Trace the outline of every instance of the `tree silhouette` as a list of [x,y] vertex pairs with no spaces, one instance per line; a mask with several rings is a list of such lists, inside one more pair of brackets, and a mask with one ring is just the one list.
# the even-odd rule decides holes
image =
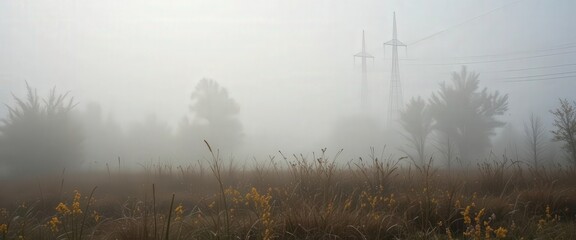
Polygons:
[[475,158],[480,157],[485,150],[490,146],[490,135],[493,135],[495,129],[504,125],[504,123],[496,119],[497,116],[502,115],[507,111],[508,99],[507,95],[501,96],[498,91],[491,93],[485,88],[479,92],[479,85],[478,74],[472,72],[468,73],[466,67],[463,66],[460,73],[452,73],[452,78],[453,86],[449,86],[443,83],[439,91],[432,95],[430,102],[430,111],[435,122],[434,127],[441,134],[441,139],[445,139],[456,144],[461,159],[465,161],[470,161]]
[[424,164],[426,156],[425,152],[427,139],[432,130],[432,119],[425,101],[419,97],[417,98],[412,98],[406,106],[405,110],[401,111],[400,116],[400,124],[407,133],[406,138],[409,142],[410,146],[416,151],[416,157],[409,154],[411,159],[416,163],[420,164]]
[[124,157],[125,153],[124,149],[127,141],[125,135],[125,133],[119,124],[114,120],[112,115],[110,114],[105,118],[100,104],[95,102],[91,102],[85,105],[84,111],[79,111],[77,114],[82,123],[83,131],[85,138],[83,142],[83,151],[85,159],[89,160],[88,163],[93,164],[103,164],[109,161],[115,161],[119,156]]
[[195,114],[190,127],[192,132],[196,135],[219,147],[227,149],[232,148],[240,144],[243,136],[242,130],[242,126],[238,118],[240,109],[236,101],[229,96],[227,90],[219,85],[216,81],[209,79],[202,79],[197,85],[191,96],[192,103],[190,107],[191,112]]
[[571,104],[565,99],[560,99],[560,107],[550,112],[554,115],[554,124],[555,130],[551,131],[554,135],[553,141],[560,141],[565,143],[563,147],[569,155],[569,158],[572,163],[576,165],[576,101]]
[[1,120],[3,124],[0,128],[0,160],[9,174],[16,176],[26,176],[47,173],[54,173],[79,162],[81,155],[81,145],[82,135],[80,125],[70,114],[75,105],[72,98],[68,98],[68,94],[56,94],[55,87],[47,98],[40,100],[36,90],[27,85],[27,99],[22,99],[15,96],[16,105],[12,107],[7,105],[9,113],[7,118]]
[[541,119],[533,113],[530,116],[528,124],[526,123],[524,124],[524,128],[526,139],[526,143],[529,151],[529,155],[533,163],[533,167],[537,169],[539,168],[539,164],[542,160],[542,156],[546,146],[545,137],[546,139],[546,132],[544,128]]

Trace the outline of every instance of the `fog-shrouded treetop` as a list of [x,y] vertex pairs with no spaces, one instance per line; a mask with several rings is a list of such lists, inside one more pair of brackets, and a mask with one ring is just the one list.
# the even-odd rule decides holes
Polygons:
[[560,106],[550,112],[554,115],[554,130],[551,131],[554,136],[553,139],[554,141],[558,141],[563,143],[563,148],[567,153],[569,162],[576,165],[576,100],[571,103],[566,99],[560,99]]
[[430,100],[430,111],[434,120],[434,127],[439,133],[442,139],[447,139],[456,144],[459,156],[462,161],[469,163],[474,160],[484,156],[484,151],[491,146],[490,136],[495,134],[495,129],[506,124],[497,118],[505,113],[508,108],[508,95],[500,95],[498,91],[490,92],[485,88],[479,91],[479,74],[467,71],[466,67],[462,67],[460,73],[452,73],[452,85],[441,84],[439,91],[433,94]]
[[185,124],[181,126],[185,131],[181,133],[188,135],[195,140],[190,144],[194,145],[201,144],[203,140],[208,141],[211,145],[228,151],[232,151],[242,143],[243,134],[242,125],[238,118],[240,108],[237,102],[229,96],[228,91],[222,87],[215,81],[211,79],[203,78],[197,85],[194,91],[191,95],[191,101],[190,110],[193,115],[192,120],[189,124]]
[[222,121],[226,121],[236,117],[240,110],[240,108],[236,101],[229,97],[228,91],[220,86],[217,82],[211,79],[204,78],[199,82],[191,96],[192,102],[190,109],[195,115],[195,119],[198,121],[206,120],[211,124],[217,124]]
[[412,98],[407,104],[404,110],[400,114],[400,123],[406,133],[404,136],[408,141],[410,147],[417,153],[415,154],[407,153],[416,164],[424,164],[427,159],[426,151],[427,139],[432,131],[433,120],[426,102],[420,97],[417,98]]
[[58,94],[54,87],[46,98],[39,97],[35,88],[27,85],[27,96],[23,98],[14,96],[16,104],[12,106],[8,106],[9,112],[8,116],[2,120],[2,124],[0,128],[0,164],[5,173],[11,176],[32,176],[42,174],[55,174],[68,167],[78,166],[82,161],[81,146],[83,138],[79,122],[71,116],[71,112],[75,105],[73,98],[69,97],[68,93]]

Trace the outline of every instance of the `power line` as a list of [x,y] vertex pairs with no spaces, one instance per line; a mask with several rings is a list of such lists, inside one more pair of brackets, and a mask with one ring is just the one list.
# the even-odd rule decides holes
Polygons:
[[576,80],[576,75],[571,75],[569,76],[564,76],[548,78],[532,79],[517,80],[513,80],[501,81],[504,82],[514,83],[517,82],[531,82],[542,81],[558,79],[573,78],[575,78]]
[[[538,70],[555,68],[559,68],[572,66],[576,66],[576,63],[569,63],[567,64],[563,64],[553,65],[534,67],[521,68],[509,69],[501,70],[483,71],[480,73],[497,73],[516,72],[520,72],[534,70]],[[449,74],[453,72],[451,71],[445,71],[439,72],[433,71],[435,72],[431,72],[431,74]],[[389,71],[385,71],[383,72],[387,72]]]
[[571,42],[573,43],[568,43],[559,45],[556,47],[544,49],[531,50],[517,51],[505,53],[490,54],[482,55],[477,55],[465,56],[445,58],[437,58],[407,59],[403,59],[401,60],[410,61],[418,61],[422,60],[422,61],[445,60],[462,60],[470,58],[485,58],[502,57],[518,55],[525,54],[543,52],[553,51],[565,49],[576,48],[576,42]]
[[[563,49],[576,48],[576,43],[571,43],[567,44],[559,45],[564,47],[558,47],[546,49],[528,50],[522,51],[518,51],[506,53],[496,54],[479,55],[471,56],[465,56],[452,58],[455,59],[475,58],[494,57],[500,57],[504,56],[517,55],[529,53],[543,52],[561,50]],[[573,45],[568,45],[570,44],[575,44]]]
[[[505,59],[494,60],[476,61],[461,62],[449,63],[409,63],[409,65],[455,65],[476,64],[491,63],[498,62],[502,62],[515,61],[529,59],[546,57],[560,55],[564,55],[569,54],[576,53],[576,50],[572,51],[570,51],[557,53],[545,54],[530,56],[520,57]],[[415,61],[413,60],[405,59],[401,59],[401,60],[406,61]]]
[[517,72],[529,70],[535,70],[544,69],[555,68],[571,66],[576,66],[576,63],[572,63],[568,64],[563,64],[547,66],[535,67],[526,68],[512,69],[505,70],[491,71],[485,71],[485,73],[490,73],[509,72]]
[[454,25],[435,33],[423,38],[408,44],[409,45],[413,46],[423,41],[427,40],[444,33],[455,28],[459,27],[472,21],[490,14],[506,7],[520,2],[524,0],[516,0],[518,1],[511,2],[509,3],[494,9],[488,11],[477,16],[468,19],[464,21]]
[[532,78],[543,77],[559,75],[563,75],[576,73],[576,71],[571,71],[567,72],[554,73],[546,74],[541,74],[537,75],[523,76],[512,77],[502,78],[503,79],[519,79]]

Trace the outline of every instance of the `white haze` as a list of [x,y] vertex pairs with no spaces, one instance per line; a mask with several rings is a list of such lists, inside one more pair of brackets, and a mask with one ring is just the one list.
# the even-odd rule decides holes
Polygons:
[[[546,0],[503,1],[499,0],[335,1],[307,1],[301,0],[279,1],[167,1],[127,0],[78,1],[74,0],[42,1],[0,1],[0,102],[13,104],[10,92],[23,96],[25,89],[25,80],[44,95],[53,86],[62,91],[70,91],[79,103],[79,110],[92,102],[100,103],[106,113],[126,126],[154,115],[175,130],[182,117],[189,115],[190,95],[201,78],[212,78],[227,90],[240,106],[240,119],[244,127],[246,154],[272,154],[278,150],[285,150],[290,153],[317,151],[325,146],[339,120],[359,113],[360,61],[354,62],[352,56],[361,50],[361,32],[366,31],[367,50],[376,57],[374,64],[368,63],[372,113],[383,123],[387,109],[391,49],[383,50],[382,43],[392,39],[392,12],[397,14],[399,40],[409,44],[407,52],[400,48],[400,68],[405,101],[414,96],[427,97],[438,88],[439,83],[450,79],[449,72],[459,70],[462,65],[414,65],[410,59],[419,59],[417,63],[439,63],[468,62],[457,57],[533,51],[576,43],[576,33],[574,29],[576,2],[571,0]],[[510,109],[503,120],[512,122],[520,126],[532,112],[542,116],[547,125],[552,120],[548,111],[558,105],[558,98],[573,98],[576,87],[576,78],[517,83],[503,82],[503,78],[518,76],[513,73],[489,73],[496,71],[576,62],[576,54],[561,54],[550,57],[484,64],[468,64],[468,70],[480,73],[480,85],[510,95]],[[446,29],[446,32],[411,46],[413,42]],[[519,74],[526,75],[546,74],[550,71],[537,70]],[[506,6],[471,21],[465,21],[502,6]],[[5,116],[6,110],[2,107],[1,116]]]

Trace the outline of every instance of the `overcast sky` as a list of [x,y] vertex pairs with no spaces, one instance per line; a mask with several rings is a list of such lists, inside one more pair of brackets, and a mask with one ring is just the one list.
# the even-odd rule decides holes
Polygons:
[[[189,96],[200,79],[211,78],[220,83],[241,106],[241,119],[248,136],[309,136],[328,132],[334,119],[357,112],[360,101],[360,61],[354,61],[352,56],[361,50],[361,33],[365,29],[367,50],[377,58],[368,67],[371,106],[375,114],[383,119],[386,112],[390,70],[390,49],[384,50],[382,43],[392,38],[392,13],[396,11],[399,39],[409,45],[407,51],[400,49],[400,74],[404,89],[404,100],[419,95],[426,97],[438,88],[439,83],[450,79],[449,73],[465,63],[471,71],[480,72],[481,85],[510,95],[509,120],[522,123],[532,111],[549,120],[547,111],[557,105],[557,98],[575,99],[576,81],[576,59],[576,0],[413,0],[381,1],[306,0],[212,1],[191,1],[105,0],[95,1],[57,0],[51,1],[1,0],[0,8],[0,102],[11,103],[10,91],[21,95],[25,89],[24,79],[45,94],[51,86],[70,92],[80,103],[99,102],[120,121],[127,122],[143,119],[152,113],[174,125],[188,113]],[[510,80],[538,80],[527,82],[505,82]]]

